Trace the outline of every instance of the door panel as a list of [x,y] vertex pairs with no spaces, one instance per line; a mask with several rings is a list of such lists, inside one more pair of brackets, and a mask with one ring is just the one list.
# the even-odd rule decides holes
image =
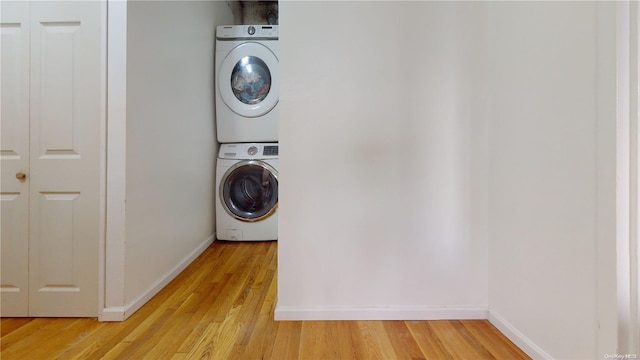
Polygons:
[[30,316],[97,316],[100,159],[100,128],[102,112],[102,81],[101,48],[102,40],[101,13],[103,2],[90,1],[86,2],[34,2],[31,9],[32,34],[31,39],[31,116],[30,137],[31,141],[30,238]]
[[78,126],[79,119],[74,113],[75,84],[74,57],[74,46],[78,46],[77,42],[82,28],[80,22],[41,22],[36,25],[38,29],[36,45],[40,45],[34,53],[39,56],[34,58],[39,70],[33,72],[37,75],[34,91],[38,91],[37,98],[40,102],[33,105],[38,114],[34,114],[40,125],[39,132],[40,140],[38,150],[40,156],[70,155],[74,154],[74,128]]
[[30,34],[28,2],[0,2],[1,63],[0,108],[0,233],[1,242],[0,247],[0,298],[3,316],[28,316],[28,214],[29,208],[28,179],[21,181],[16,178],[17,173],[22,172],[29,176],[29,41]]
[[75,202],[78,198],[79,193],[39,193],[38,211],[40,218],[39,227],[40,249],[39,253],[47,256],[39,256],[40,277],[36,286],[40,291],[52,291],[57,288],[63,288],[79,290],[74,284],[73,267],[73,249],[74,235],[78,230],[73,228],[78,209]]

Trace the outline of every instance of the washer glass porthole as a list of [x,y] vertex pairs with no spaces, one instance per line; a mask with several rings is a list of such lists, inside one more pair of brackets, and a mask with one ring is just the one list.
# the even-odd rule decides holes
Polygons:
[[263,163],[258,161],[250,161],[245,164],[230,169],[224,179],[221,190],[221,195],[225,205],[226,210],[233,216],[244,221],[257,221],[269,216],[274,211],[277,206],[278,200],[278,181],[276,176],[270,167]]
[[271,75],[268,67],[263,60],[255,56],[244,56],[237,62],[232,71],[231,76],[231,85],[234,96],[243,103],[249,105],[254,105],[259,103],[266,98],[270,91],[272,82]]

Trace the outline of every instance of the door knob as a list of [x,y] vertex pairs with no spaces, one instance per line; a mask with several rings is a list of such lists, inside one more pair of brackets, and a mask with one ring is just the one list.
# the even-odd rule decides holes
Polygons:
[[26,179],[27,175],[23,172],[19,172],[17,173],[16,174],[16,178],[21,181]]

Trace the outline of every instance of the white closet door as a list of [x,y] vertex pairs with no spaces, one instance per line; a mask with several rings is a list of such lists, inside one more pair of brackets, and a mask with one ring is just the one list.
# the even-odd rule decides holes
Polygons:
[[[28,316],[98,316],[98,260],[101,163],[100,159],[101,127],[104,114],[103,37],[104,1],[40,2],[30,2],[28,55],[29,61],[20,65],[28,67],[29,90],[28,121],[29,166],[26,179],[22,185],[29,187],[28,220],[22,219],[16,223],[28,221],[28,256],[15,261],[28,263]],[[14,122],[24,122],[23,118],[7,117],[6,122],[21,129],[23,125],[13,125]],[[2,273],[2,283],[13,274]],[[3,178],[3,193],[5,182],[18,180]],[[4,67],[5,55],[3,51],[2,58]],[[3,302],[3,317],[6,310]],[[7,6],[3,4],[3,15]]]

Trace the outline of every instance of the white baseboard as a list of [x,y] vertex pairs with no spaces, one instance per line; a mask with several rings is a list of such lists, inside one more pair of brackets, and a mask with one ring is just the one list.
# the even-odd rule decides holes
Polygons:
[[511,324],[493,310],[489,309],[488,314],[488,320],[510,340],[534,360],[541,359],[546,359],[551,360],[554,358],[519,331]]
[[111,322],[124,321],[125,319],[124,315],[127,308],[123,307],[111,307],[103,309],[102,313],[99,317],[99,321],[106,322]]
[[310,307],[292,307],[276,306],[274,317],[276,321],[287,320],[432,320],[455,319],[487,319],[487,309],[484,307],[372,307],[359,308],[339,307],[324,307],[320,308]]
[[178,275],[200,255],[206,248],[212,244],[215,238],[215,234],[207,238],[175,266],[161,277],[144,292],[130,303],[123,307],[112,307],[103,309],[102,313],[99,318],[100,321],[124,321],[139,309]]

